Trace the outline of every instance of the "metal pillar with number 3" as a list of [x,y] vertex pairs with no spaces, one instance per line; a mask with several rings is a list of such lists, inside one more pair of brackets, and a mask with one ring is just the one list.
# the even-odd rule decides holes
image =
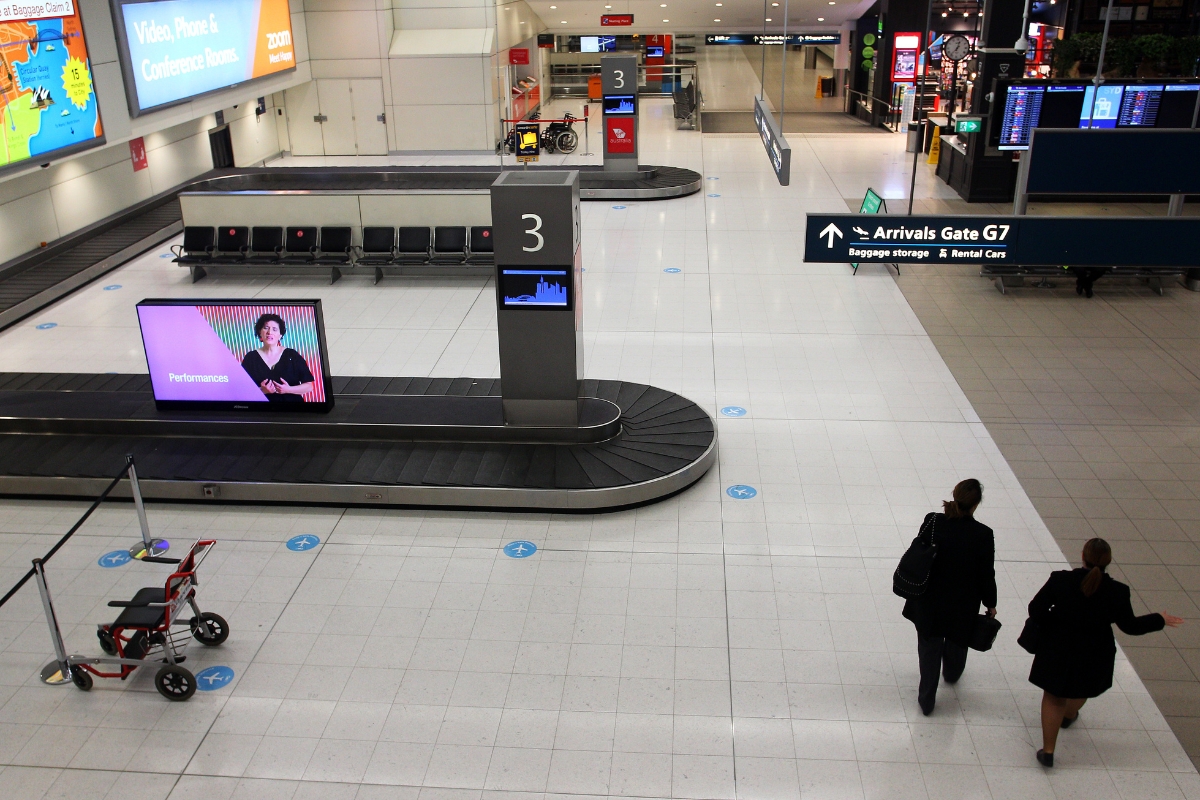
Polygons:
[[578,425],[578,383],[583,374],[579,191],[578,171],[510,171],[502,173],[491,187],[493,237],[496,267],[497,325],[505,422],[511,425],[570,426]]

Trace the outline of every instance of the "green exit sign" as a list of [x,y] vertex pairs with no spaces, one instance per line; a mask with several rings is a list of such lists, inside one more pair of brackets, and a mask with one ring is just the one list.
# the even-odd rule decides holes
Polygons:
[[982,129],[982,117],[964,117],[960,116],[955,119],[955,133],[979,133]]

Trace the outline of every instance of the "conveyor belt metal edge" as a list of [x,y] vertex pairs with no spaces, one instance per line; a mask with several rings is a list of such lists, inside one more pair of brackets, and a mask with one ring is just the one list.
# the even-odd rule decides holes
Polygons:
[[86,284],[122,266],[130,260],[153,248],[183,231],[183,221],[176,221],[77,273],[0,313],[0,329],[3,329],[49,305]]
[[[497,487],[241,482],[213,482],[143,479],[139,482],[144,498],[154,500],[201,502],[270,503],[297,505],[369,506],[404,506],[472,509],[511,509],[541,511],[603,511],[639,505],[671,495],[688,487],[702,478],[716,461],[717,441],[715,436],[705,452],[693,462],[672,473],[641,483],[601,489],[541,489]],[[20,476],[0,476],[0,496],[95,497],[109,482],[110,478],[79,478]],[[128,498],[128,485],[123,483],[112,492],[111,497]]]

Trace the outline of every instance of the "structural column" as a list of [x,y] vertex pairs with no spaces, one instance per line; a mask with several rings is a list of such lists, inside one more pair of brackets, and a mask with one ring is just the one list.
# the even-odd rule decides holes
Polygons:
[[520,171],[504,171],[491,187],[492,221],[496,267],[497,324],[503,405],[506,424],[525,426],[577,426],[579,421],[579,381],[583,375],[583,362],[579,201],[579,177],[576,171]]

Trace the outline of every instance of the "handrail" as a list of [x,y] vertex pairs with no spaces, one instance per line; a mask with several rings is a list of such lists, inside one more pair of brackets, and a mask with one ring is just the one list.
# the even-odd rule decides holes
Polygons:
[[[129,468],[128,463],[105,489],[82,516],[60,540],[41,558],[35,561],[44,565],[64,545],[69,538],[77,532],[92,514],[126,475]],[[36,574],[36,568],[35,564],[0,601],[0,606],[2,606],[23,587],[26,582]]]

